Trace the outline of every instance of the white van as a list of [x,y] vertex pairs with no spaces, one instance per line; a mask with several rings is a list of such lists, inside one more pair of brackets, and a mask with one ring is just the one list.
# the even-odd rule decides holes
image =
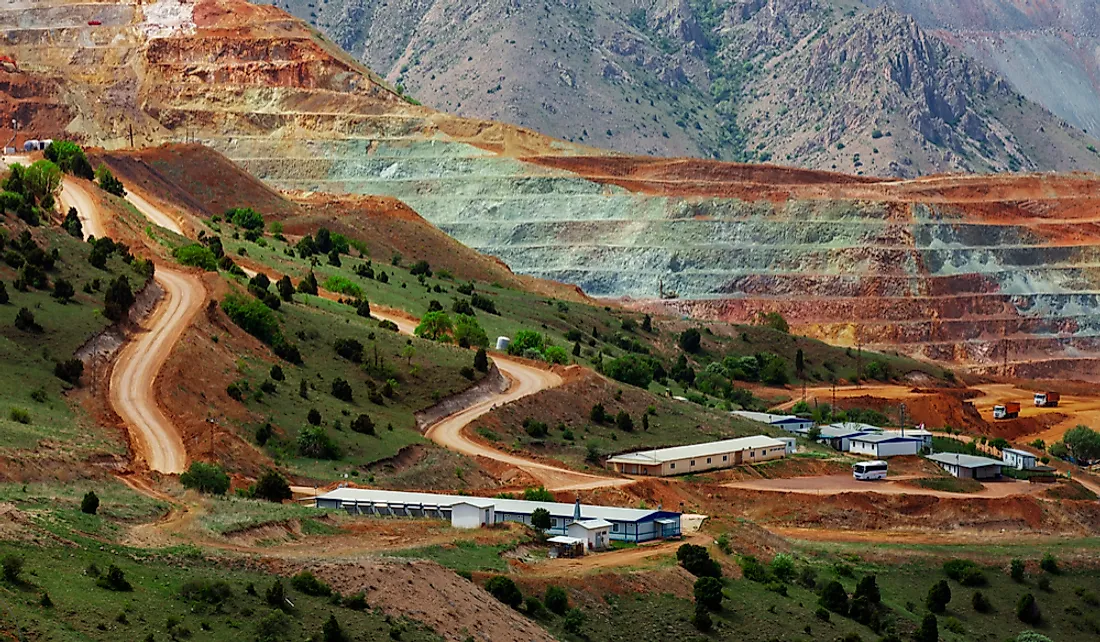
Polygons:
[[885,479],[887,476],[888,464],[886,461],[876,460],[878,461],[861,462],[853,465],[853,475],[855,479],[861,481]]

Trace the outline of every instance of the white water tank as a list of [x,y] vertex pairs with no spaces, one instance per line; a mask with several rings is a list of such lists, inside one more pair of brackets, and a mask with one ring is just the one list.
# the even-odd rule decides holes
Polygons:
[[503,336],[498,336],[496,343],[496,351],[507,351],[510,345],[510,338]]

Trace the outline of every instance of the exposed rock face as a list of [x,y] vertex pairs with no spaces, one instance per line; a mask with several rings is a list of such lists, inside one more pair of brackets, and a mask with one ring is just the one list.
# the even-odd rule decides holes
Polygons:
[[[1100,157],[1087,148],[1100,144],[1014,92],[1012,86],[974,62],[911,19],[887,9],[872,11],[846,0],[586,0],[529,5],[511,0],[417,0],[409,3],[378,0],[273,0],[275,4],[311,21],[348,50],[429,105],[449,112],[515,123],[568,140],[627,153],[704,157],[747,162],[775,160],[804,167],[906,177],[938,172],[1100,169]],[[934,10],[915,0],[877,0],[934,22],[948,11],[939,5],[971,6],[954,0],[933,0]],[[976,5],[1011,4],[1010,0],[976,0]],[[1079,5],[1087,0],[1054,0]]]
[[[407,103],[376,77],[280,11],[232,0],[161,1],[153,5],[77,4],[56,0],[19,13],[19,24],[5,31],[0,50],[33,71],[7,74],[7,104],[30,100],[59,106],[37,133],[46,136],[72,135],[102,146],[121,146],[132,123],[138,144],[195,139],[217,148],[270,185],[299,190],[393,195],[466,244],[504,259],[515,271],[577,283],[593,294],[655,300],[660,287],[680,294],[677,300],[647,303],[701,316],[745,321],[761,310],[781,310],[796,329],[841,343],[890,347],[938,359],[993,367],[1007,359],[1044,372],[1097,374],[1100,354],[1098,300],[1100,179],[1086,176],[947,177],[900,181],[768,166],[614,156],[498,123],[457,118]],[[976,108],[967,91],[973,83],[997,90],[998,82],[923,36],[908,20],[872,13],[892,27],[816,39],[806,51],[822,51],[817,63],[800,70],[801,83],[813,84],[816,74],[835,73],[855,91],[878,90],[878,100],[945,141],[938,153],[962,156],[969,146],[949,147],[965,130],[1010,147],[1016,140],[993,115]],[[879,73],[827,60],[875,55]],[[861,125],[864,112],[835,108],[848,131]],[[954,79],[929,72],[931,64],[957,64]],[[41,47],[42,25],[52,26],[51,47]],[[899,39],[916,45],[889,49]]]

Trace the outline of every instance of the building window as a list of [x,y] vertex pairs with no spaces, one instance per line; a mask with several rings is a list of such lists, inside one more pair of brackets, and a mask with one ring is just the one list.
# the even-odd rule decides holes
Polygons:
[[722,460],[723,461],[727,461],[728,459],[728,455],[723,455]]
[[691,460],[690,461],[690,466],[694,466],[696,465],[696,461],[693,459]]
[[557,527],[557,520],[556,518],[552,518],[551,521],[551,527]]
[[711,459],[709,456],[706,461],[707,464],[709,464],[711,463]]
[[616,522],[615,521],[612,525],[612,531],[616,533],[620,531],[620,524]]
[[676,464],[673,462],[674,463],[670,463],[670,469],[675,469]]

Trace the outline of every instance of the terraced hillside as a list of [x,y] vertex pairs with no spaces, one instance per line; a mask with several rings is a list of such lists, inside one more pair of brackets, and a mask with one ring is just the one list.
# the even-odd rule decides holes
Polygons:
[[[843,344],[897,348],[932,358],[996,369],[1006,362],[1030,373],[1098,375],[1097,224],[1100,179],[1085,175],[948,178],[895,181],[762,166],[615,156],[506,125],[449,116],[409,103],[302,23],[271,7],[252,6],[237,0],[78,3],[11,2],[0,11],[0,52],[15,57],[21,71],[0,73],[7,87],[5,114],[18,112],[36,135],[73,135],[110,148],[127,143],[131,124],[136,144],[196,140],[218,149],[273,186],[295,190],[395,196],[465,244],[503,259],[517,272],[577,283],[594,295],[632,298],[641,305],[707,317],[747,321],[763,310],[781,310],[798,330]],[[659,300],[660,289],[680,295],[676,300]]]

